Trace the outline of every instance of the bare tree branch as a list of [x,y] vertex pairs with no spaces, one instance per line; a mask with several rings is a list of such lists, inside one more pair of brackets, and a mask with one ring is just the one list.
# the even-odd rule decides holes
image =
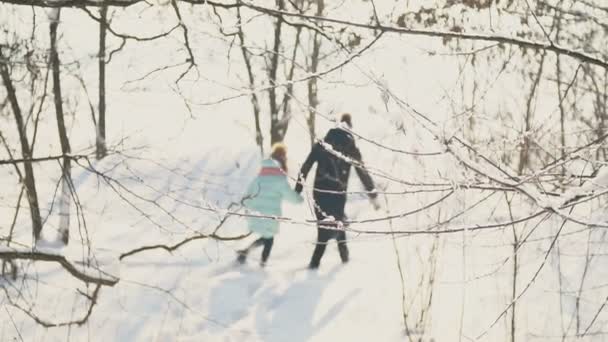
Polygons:
[[52,254],[34,251],[21,251],[10,249],[0,249],[0,259],[13,260],[28,260],[37,261],[54,262],[59,264],[67,271],[76,278],[86,283],[92,283],[105,286],[114,286],[119,280],[117,277],[98,277],[92,276],[78,269],[63,256],[62,255]]
[[[9,71],[7,62],[4,61],[4,57],[2,53],[2,48],[0,45],[0,75],[6,88],[9,100],[12,108],[16,123],[20,141],[22,153],[22,157],[26,160],[31,158],[31,148],[28,141],[23,117],[16,93]],[[35,240],[39,239],[42,229],[42,224],[33,168],[31,162],[24,162],[25,176],[25,184],[27,192],[27,197],[30,208],[30,213],[32,224],[33,235]]]
[[[543,43],[525,39],[491,34],[476,33],[465,33],[449,31],[420,29],[363,23],[328,17],[302,14],[283,10],[278,10],[244,2],[226,3],[204,0],[181,0],[195,5],[202,4],[224,8],[246,7],[259,12],[277,17],[294,17],[313,21],[326,22],[378,31],[409,35],[414,35],[464,40],[487,41],[510,45],[514,45],[537,50],[544,50],[571,57],[580,61],[608,69],[608,61],[585,53],[550,43]],[[91,0],[7,0],[4,2],[19,5],[47,7],[62,7],[107,6],[126,7],[138,3],[144,0],[111,0],[105,1]]]
[[11,305],[15,307],[27,315],[31,318],[37,323],[46,328],[68,326],[75,325],[80,326],[87,322],[92,313],[93,308],[97,303],[100,287],[101,289],[101,284],[97,284],[94,290],[92,295],[88,295],[83,293],[79,291],[79,293],[87,298],[90,302],[89,306],[82,318],[75,320],[63,322],[58,323],[45,320],[41,318],[32,311],[32,309],[27,309],[16,303],[11,300],[10,295],[5,287],[1,286],[4,290]]
[[23,163],[31,163],[51,161],[61,160],[67,158],[73,160],[86,159],[90,157],[89,155],[78,155],[62,154],[60,155],[42,157],[24,158],[12,159],[0,160],[0,165],[15,165]]
[[158,249],[162,249],[167,251],[167,252],[171,253],[182,246],[190,242],[203,239],[209,239],[207,238],[223,241],[231,241],[240,240],[245,238],[251,235],[251,233],[241,234],[243,235],[231,236],[228,237],[224,236],[220,236],[214,233],[209,235],[203,234],[198,234],[194,236],[189,237],[173,245],[166,245],[162,244],[150,245],[139,247],[130,251],[123,253],[119,256],[119,260],[122,260],[127,257],[142,252],[150,250]]

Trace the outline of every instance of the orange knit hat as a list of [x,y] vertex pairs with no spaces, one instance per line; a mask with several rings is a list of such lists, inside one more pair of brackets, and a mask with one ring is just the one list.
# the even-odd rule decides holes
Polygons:
[[286,145],[280,142],[272,145],[271,150],[271,158],[278,161],[281,165],[281,168],[285,171],[287,171],[287,150]]

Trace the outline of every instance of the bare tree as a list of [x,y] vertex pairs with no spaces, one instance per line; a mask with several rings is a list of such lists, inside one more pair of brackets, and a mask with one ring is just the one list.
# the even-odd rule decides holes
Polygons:
[[[280,109],[278,101],[277,90],[277,76],[281,51],[281,36],[283,25],[283,19],[279,17],[275,20],[273,40],[273,46],[267,62],[268,66],[268,78],[271,86],[268,92],[270,116],[270,143],[273,144],[282,141],[284,136],[284,130],[286,129],[287,125],[285,121],[286,118],[279,118],[279,113]],[[276,5],[281,12],[285,7],[284,0],[276,0]]]
[[98,159],[102,159],[107,155],[106,136],[106,93],[105,95],[106,87],[106,31],[108,6],[102,6],[100,10],[99,37],[99,52],[98,56],[99,68],[99,99],[98,110],[99,110],[96,128],[96,155]]
[[[311,143],[313,145],[316,141],[315,127],[316,125],[316,112],[319,102],[318,98],[317,77],[312,77],[307,81],[308,91],[308,104],[309,108],[307,122]],[[321,50],[321,36],[318,32],[314,32],[312,40],[313,40],[313,46],[310,58],[310,72],[315,75],[318,71],[320,50]],[[317,10],[315,15],[322,16],[324,8],[324,0],[316,0],[316,6]]]
[[24,120],[13,83],[11,79],[8,65],[9,61],[2,52],[2,48],[0,45],[0,72],[14,116],[19,137],[25,173],[24,178],[32,225],[32,229],[34,240],[38,241],[43,227],[41,218],[32,160],[31,149],[28,139]]
[[237,7],[237,35],[239,39],[241,51],[246,69],[251,93],[251,100],[254,117],[256,136],[256,142],[260,149],[262,154],[264,153],[263,136],[260,123],[260,105],[258,97],[255,91],[255,80],[251,63],[251,54],[246,47],[245,35],[243,29],[243,24],[240,7]]
[[50,55],[50,62],[52,70],[53,80],[53,89],[55,109],[59,137],[62,153],[64,156],[61,167],[62,171],[61,192],[59,203],[59,213],[60,217],[59,232],[61,240],[64,244],[68,244],[69,240],[70,213],[71,193],[72,180],[71,179],[71,160],[70,156],[71,150],[66,128],[63,107],[60,72],[60,64],[57,46],[57,29],[59,24],[60,14],[60,9],[54,9],[50,15],[50,40],[51,44]]

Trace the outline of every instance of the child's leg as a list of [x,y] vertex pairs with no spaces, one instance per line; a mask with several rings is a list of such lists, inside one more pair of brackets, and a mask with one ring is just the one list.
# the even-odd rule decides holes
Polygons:
[[273,244],[273,238],[265,238],[264,237],[263,242],[264,247],[262,253],[262,257],[261,261],[262,265],[265,264],[270,254]]
[[264,244],[264,239],[262,238],[258,238],[258,239],[254,241],[246,248],[242,250],[237,251],[238,256],[237,259],[240,263],[244,263],[250,250],[256,247],[260,246]]
[[263,245],[265,239],[261,237],[251,243],[245,250],[247,252],[252,249]]

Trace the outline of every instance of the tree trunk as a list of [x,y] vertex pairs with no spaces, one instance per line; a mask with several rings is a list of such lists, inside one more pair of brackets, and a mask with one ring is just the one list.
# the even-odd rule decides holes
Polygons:
[[518,171],[518,175],[522,175],[525,168],[529,166],[530,142],[530,134],[531,124],[533,113],[533,101],[536,95],[537,90],[542,76],[545,58],[545,54],[544,51],[541,55],[541,57],[537,73],[533,82],[527,102],[526,109],[526,115],[524,119],[524,123],[523,142],[520,151],[519,156]]
[[[565,158],[565,147],[566,143],[565,130],[565,123],[566,115],[563,101],[564,102],[566,94],[562,94],[562,84],[561,79],[562,75],[561,68],[561,60],[558,54],[556,61],[557,90],[558,96],[560,115],[560,158]],[[562,166],[561,169],[562,176],[566,175],[565,174],[565,166]]]
[[32,224],[33,235],[35,242],[39,240],[42,228],[42,224],[37,193],[36,189],[33,169],[31,159],[31,152],[26,132],[23,118],[14,87],[11,80],[8,67],[0,50],[0,73],[7,91],[7,95],[13,111],[19,135],[22,153],[24,161],[25,176],[24,180],[26,189]]
[[299,26],[296,30],[296,34],[291,59],[291,66],[289,72],[287,76],[287,84],[282,103],[282,113],[281,118],[279,124],[279,129],[282,134],[282,140],[283,140],[287,132],[289,126],[289,122],[291,117],[291,107],[290,105],[293,94],[294,88],[293,79],[295,72],[297,53],[299,47],[300,41],[301,29]]
[[99,54],[98,58],[99,66],[99,107],[98,120],[96,132],[96,155],[97,159],[102,159],[107,155],[106,138],[105,116],[106,112],[105,85],[105,66],[106,62],[105,58],[106,42],[106,30],[105,26],[107,21],[107,6],[103,6],[100,10],[99,39]]
[[[308,98],[309,114],[307,120],[307,124],[311,141],[311,145],[315,143],[316,137],[315,129],[316,123],[316,113],[318,105],[317,77],[312,77],[307,81],[308,91]],[[310,71],[313,75],[317,73],[318,69],[321,43],[321,38],[318,32],[315,32],[313,39],[313,48],[311,56],[311,66]],[[324,9],[324,0],[317,0],[317,10],[316,15],[321,16]]]
[[[560,144],[559,155],[561,159],[565,158],[566,153],[565,146],[566,148],[565,125],[566,113],[564,105],[565,98],[567,94],[562,92],[562,78],[561,59],[559,53],[556,57],[556,68],[557,88],[558,102],[560,114]],[[561,11],[560,14],[556,19],[556,35],[555,39],[557,44],[559,44],[561,29]],[[566,169],[564,165],[562,165],[561,170],[561,176],[564,177],[566,172]]]
[[[270,66],[268,71],[270,84],[269,95],[269,103],[271,118],[271,125],[270,129],[271,139],[271,145],[282,141],[285,133],[281,126],[281,123],[279,119],[279,111],[280,107],[277,98],[276,86],[277,84],[277,75],[279,63],[279,57],[281,45],[281,36],[283,19],[279,17],[276,21],[274,32],[274,40],[271,58],[270,59]],[[284,10],[284,0],[275,0],[280,11]]]
[[237,35],[239,38],[241,46],[241,50],[247,71],[251,93],[251,101],[253,109],[256,133],[256,142],[259,147],[262,155],[264,153],[263,140],[263,135],[261,130],[260,119],[260,107],[258,98],[255,92],[255,81],[252,69],[250,58],[250,54],[247,49],[245,45],[245,38],[244,33],[242,27],[242,20],[239,7],[237,7],[238,30]]
[[65,125],[61,91],[60,76],[60,64],[57,49],[57,29],[59,22],[60,10],[56,9],[57,12],[55,18],[52,18],[50,29],[51,51],[50,52],[53,81],[53,88],[54,100],[58,130],[63,157],[62,170],[62,190],[59,202],[59,213],[60,217],[59,230],[60,238],[64,244],[68,244],[69,238],[71,184],[71,160],[69,155],[71,151]]

